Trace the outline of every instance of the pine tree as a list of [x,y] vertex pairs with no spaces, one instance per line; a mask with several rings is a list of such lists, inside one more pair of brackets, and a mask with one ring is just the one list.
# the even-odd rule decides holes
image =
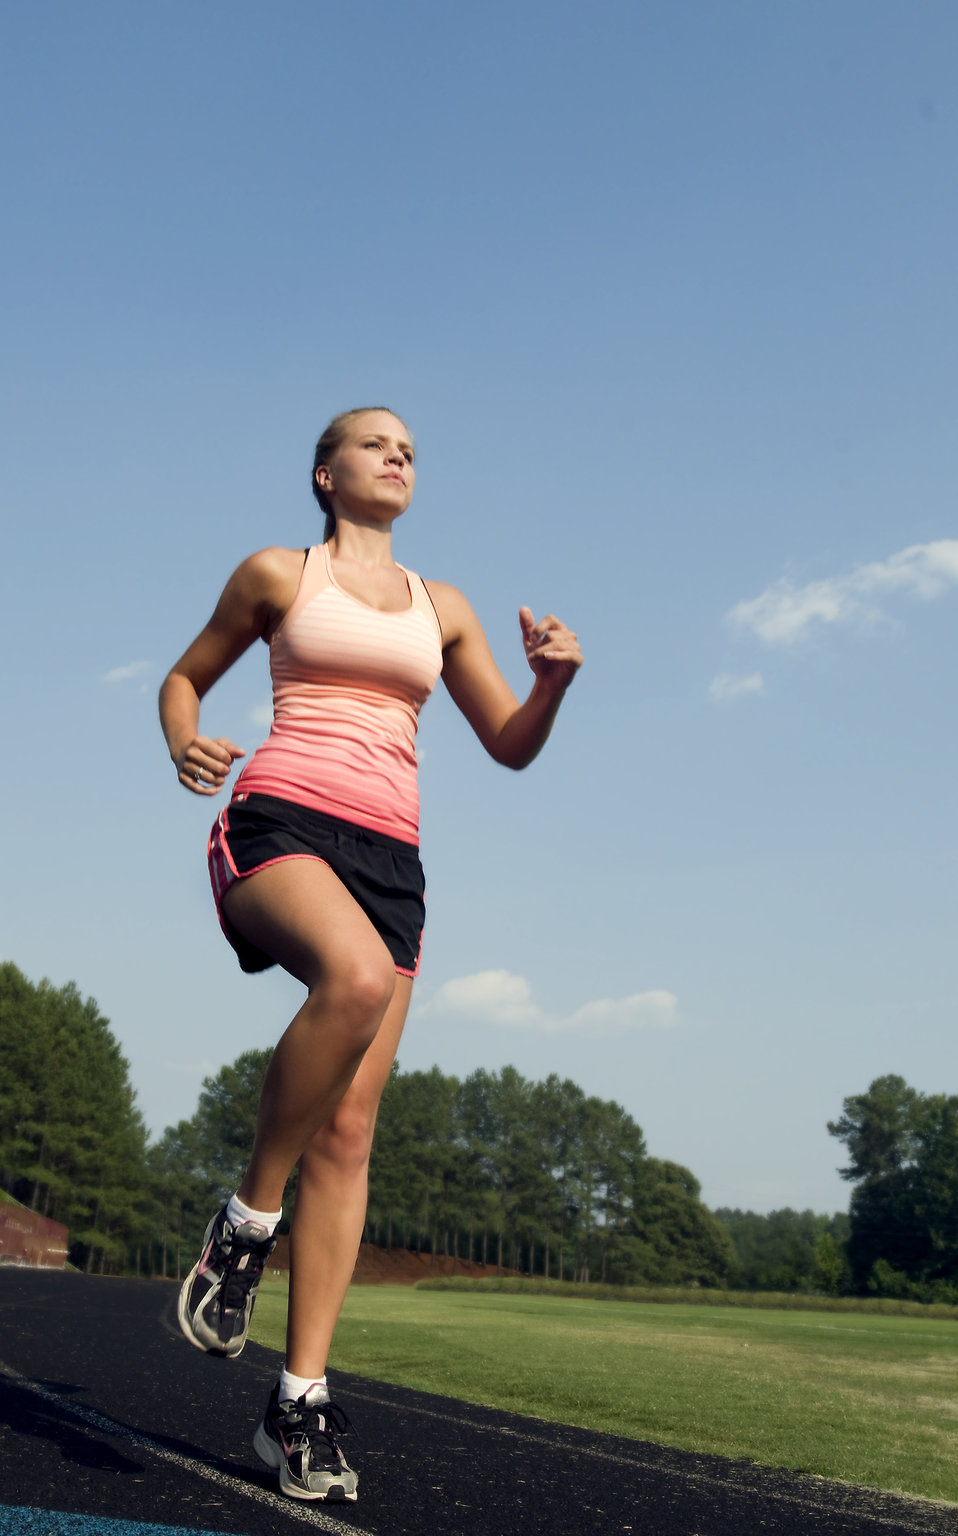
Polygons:
[[0,1154],[5,1186],[33,1209],[69,1227],[71,1260],[89,1270],[114,1271],[123,1267],[127,1250],[143,1225],[145,1201],[145,1130],[128,1077],[128,1064],[94,1000],[82,998],[73,982],[57,990],[45,981],[34,987],[8,962],[0,967]]

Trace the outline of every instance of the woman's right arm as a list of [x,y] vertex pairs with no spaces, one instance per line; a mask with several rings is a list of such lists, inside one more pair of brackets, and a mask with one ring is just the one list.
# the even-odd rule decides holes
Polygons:
[[258,638],[266,638],[284,616],[295,596],[302,569],[303,552],[274,548],[260,551],[243,562],[229,579],[211,619],[167,675],[159,694],[160,721],[180,783],[195,793],[214,796],[222,787],[235,759],[246,754],[227,738],[209,738],[199,733],[200,701],[208,690]]

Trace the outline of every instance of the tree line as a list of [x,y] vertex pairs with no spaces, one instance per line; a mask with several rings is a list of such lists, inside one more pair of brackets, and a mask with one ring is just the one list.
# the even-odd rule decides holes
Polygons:
[[511,1066],[496,1072],[477,1070],[463,1080],[439,1072],[393,1072],[383,1097],[370,1171],[368,1229],[377,1243],[418,1248],[545,1277],[632,1283],[717,1285],[725,1282],[736,1261],[727,1233],[701,1202],[699,1184],[687,1168],[649,1156],[641,1129],[619,1104],[586,1095],[576,1083],[552,1075],[538,1083],[525,1079]]
[[[477,1072],[461,1081],[438,1070],[403,1072],[395,1066],[383,1095],[371,1163],[366,1238],[387,1248],[404,1247],[557,1278],[712,1285],[724,1283],[735,1261],[727,1232],[700,1201],[698,1183],[687,1169],[649,1157],[640,1128],[619,1105],[588,1097],[574,1084],[554,1077],[532,1084],[510,1066],[497,1073]],[[148,1153],[160,1226],[142,1262],[161,1272],[175,1273],[199,1241],[210,1211],[235,1188],[248,1156],[261,1081],[271,1053],[250,1050],[205,1082],[194,1117],[167,1129]],[[295,1190],[295,1178],[287,1191],[287,1210]]]
[[37,1213],[63,1223],[70,1231],[70,1261],[86,1270],[116,1272],[126,1264],[130,1240],[143,1216],[147,1136],[128,1077],[128,1065],[94,1000],[84,1000],[73,982],[56,989],[44,980],[34,986],[11,962],[0,963],[0,1183],[12,1195]]
[[737,1209],[721,1208],[714,1213],[728,1230],[736,1252],[737,1264],[736,1287],[752,1291],[843,1294],[848,1292],[850,1275],[845,1253],[849,1232],[849,1218],[844,1212],[829,1216],[786,1208],[762,1215]]
[[851,1290],[918,1300],[958,1303],[958,1095],[921,1094],[896,1075],[886,1075],[874,1080],[865,1093],[845,1098],[841,1117],[827,1126],[830,1133],[844,1143],[850,1160],[841,1175],[853,1185],[846,1250]]
[[[930,1300],[958,1300],[958,1096],[919,1094],[898,1077],[877,1078],[865,1093],[845,1099],[841,1118],[827,1127],[848,1149],[851,1209],[845,1213],[708,1211],[693,1173],[680,1165],[650,1156],[640,1127],[620,1105],[592,1096],[568,1079],[525,1080],[513,1067],[456,1078],[438,1070],[404,1072],[396,1066],[384,1092],[371,1165],[366,1238],[385,1247],[406,1247],[542,1277],[601,1282],[904,1296]],[[0,965],[0,1186],[31,1208],[69,1227],[71,1261],[86,1270],[182,1276],[191,1265],[211,1211],[235,1188],[246,1163],[268,1051],[248,1051],[204,1082],[194,1114],[149,1143],[120,1048],[95,1004],[73,986],[33,985],[9,962]]]

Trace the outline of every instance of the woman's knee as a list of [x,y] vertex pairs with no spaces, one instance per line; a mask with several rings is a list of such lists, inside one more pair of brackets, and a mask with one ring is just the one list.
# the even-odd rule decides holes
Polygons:
[[347,1030],[367,1046],[374,1037],[392,998],[396,982],[395,966],[385,948],[382,955],[361,952],[337,957],[335,964],[321,972],[310,990],[310,1001],[328,1018],[331,1013],[338,1027]]

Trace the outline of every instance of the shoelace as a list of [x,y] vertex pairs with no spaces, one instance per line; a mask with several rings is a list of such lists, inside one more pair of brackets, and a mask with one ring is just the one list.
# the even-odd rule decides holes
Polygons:
[[338,1460],[339,1454],[335,1433],[345,1434],[351,1426],[344,1410],[332,1402],[326,1402],[305,1409],[302,1413],[302,1426],[299,1431],[307,1441],[310,1451],[314,1456],[318,1454],[325,1459],[330,1453]]
[[[240,1309],[244,1307],[250,1290],[259,1282],[273,1244],[268,1240],[261,1244],[240,1245],[237,1251],[232,1242],[224,1243],[219,1246],[217,1258],[222,1257],[225,1277],[221,1292],[221,1305],[228,1309]],[[244,1258],[246,1262],[239,1267]]]

